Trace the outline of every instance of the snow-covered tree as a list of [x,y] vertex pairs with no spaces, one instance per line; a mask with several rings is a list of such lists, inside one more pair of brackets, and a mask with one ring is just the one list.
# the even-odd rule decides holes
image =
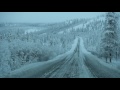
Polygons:
[[116,30],[117,32],[117,20],[116,13],[114,12],[108,12],[106,13],[106,17],[105,24],[103,34],[101,41],[101,49],[100,47],[102,55],[103,56],[106,58],[106,62],[107,62],[107,58],[110,58],[110,63],[113,56],[114,58],[114,56],[117,51],[116,52],[117,48],[116,50],[117,46],[117,41],[118,39],[117,34]]
[[10,61],[10,51],[8,45],[8,41],[2,40],[4,41],[0,41],[0,77],[10,72],[11,70],[9,63]]

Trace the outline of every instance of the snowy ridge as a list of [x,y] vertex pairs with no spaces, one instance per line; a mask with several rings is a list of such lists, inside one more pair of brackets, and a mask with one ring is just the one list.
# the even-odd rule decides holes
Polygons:
[[77,30],[75,29],[86,28],[86,26],[92,22],[93,22],[93,19],[92,19],[86,23],[80,24],[72,28],[74,29]]
[[[73,29],[76,29],[74,30],[81,28],[86,28],[86,26],[95,21],[96,21],[96,19],[95,17],[94,19],[92,19],[86,23],[77,25],[78,26],[73,27]],[[100,20],[102,21],[105,20],[105,17],[99,17],[97,20],[97,21],[101,21]]]
[[[76,30],[78,29],[85,28],[87,28],[87,24],[88,26],[89,24],[94,22],[97,21],[104,21],[105,19],[105,17],[103,16],[101,17],[93,18],[86,22],[87,23],[82,23],[75,26],[69,28],[65,30],[68,34],[69,33],[73,30],[77,31]],[[65,31],[62,31],[58,32],[58,34],[63,34],[64,32]]]

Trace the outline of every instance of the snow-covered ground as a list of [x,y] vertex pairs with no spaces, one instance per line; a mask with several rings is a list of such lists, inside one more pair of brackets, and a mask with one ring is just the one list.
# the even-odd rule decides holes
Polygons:
[[89,53],[84,53],[85,57],[85,63],[86,65],[94,76],[98,78],[119,78],[120,76],[120,71],[116,66],[116,64],[110,64],[109,62],[109,64],[102,61],[102,60],[95,56]]
[[65,31],[62,31],[58,32],[58,34],[63,34],[64,32]]
[[110,63],[108,59],[107,64],[105,58],[102,58],[102,60],[99,60],[102,64],[108,67],[120,70],[120,59],[116,59],[118,60],[114,59],[116,58],[112,59],[112,63]]
[[28,33],[39,31],[35,28],[33,29],[29,29],[25,31],[25,34],[29,34]]
[[40,31],[46,28],[32,28],[25,30],[25,33],[23,34],[28,34],[34,32]]

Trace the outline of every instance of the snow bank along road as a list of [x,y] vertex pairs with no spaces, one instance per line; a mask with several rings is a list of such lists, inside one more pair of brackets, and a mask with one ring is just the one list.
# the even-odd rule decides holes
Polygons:
[[60,55],[53,59],[45,62],[41,62],[28,65],[25,66],[21,68],[11,72],[8,76],[5,77],[12,78],[116,78],[120,77],[120,71],[113,68],[108,67],[102,64],[97,57],[94,56],[85,49],[82,38],[78,37],[77,37],[74,42],[70,51],[69,51],[64,54]]

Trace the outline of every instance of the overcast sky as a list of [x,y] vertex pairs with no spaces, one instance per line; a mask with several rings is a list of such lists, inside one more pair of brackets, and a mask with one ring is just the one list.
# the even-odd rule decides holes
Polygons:
[[0,12],[0,22],[33,22],[33,23],[37,22],[35,23],[40,22],[45,22],[43,23],[52,22],[59,22],[71,19],[80,18],[89,18],[97,16],[103,13],[104,12]]

